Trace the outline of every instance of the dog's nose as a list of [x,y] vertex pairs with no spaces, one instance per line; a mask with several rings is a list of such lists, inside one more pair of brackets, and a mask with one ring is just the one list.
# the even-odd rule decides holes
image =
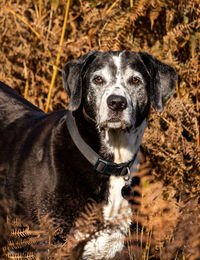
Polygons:
[[125,97],[118,95],[110,95],[107,99],[107,104],[110,109],[114,111],[121,111],[125,109],[126,109],[127,105],[127,101]]

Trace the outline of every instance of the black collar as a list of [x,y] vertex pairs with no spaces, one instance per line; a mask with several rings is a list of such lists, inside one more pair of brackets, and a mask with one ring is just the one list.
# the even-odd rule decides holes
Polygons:
[[118,164],[105,160],[100,156],[87,144],[85,142],[81,137],[78,130],[74,119],[71,112],[67,110],[66,124],[72,139],[74,143],[85,158],[94,166],[94,170],[99,173],[109,176],[111,175],[118,176],[124,176],[128,174],[130,170],[130,168],[136,159],[137,153],[134,156],[132,160],[125,163],[122,163]]

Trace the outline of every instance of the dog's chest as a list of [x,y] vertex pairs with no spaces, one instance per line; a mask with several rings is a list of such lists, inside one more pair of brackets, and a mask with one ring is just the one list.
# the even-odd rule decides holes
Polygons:
[[108,199],[107,203],[103,207],[103,213],[104,219],[105,229],[97,234],[97,238],[92,240],[88,242],[84,249],[85,249],[84,255],[83,259],[92,260],[111,259],[115,256],[117,252],[122,252],[124,245],[124,239],[128,232],[128,229],[131,222],[131,210],[127,200],[124,199],[121,194],[122,187],[125,185],[125,181],[123,177],[110,176],[109,183],[109,192]]
[[103,208],[103,210],[104,220],[106,224],[113,226],[110,231],[107,232],[110,233],[109,237],[108,235],[102,236],[104,247],[107,251],[107,255],[111,258],[117,253],[115,252],[119,252],[123,249],[124,245],[124,239],[128,232],[128,229],[131,223],[131,209],[129,205],[127,200],[126,200],[122,197],[121,192],[122,189],[125,184],[125,180],[121,177],[111,176],[110,178],[110,182],[108,202]]
[[[103,207],[103,213],[105,225],[105,229],[97,234],[96,239],[89,241],[85,247],[84,258],[88,260],[91,259],[95,260],[104,259],[111,259],[115,256],[117,252],[121,252],[124,246],[124,240],[128,232],[129,225],[131,224],[131,209],[127,200],[122,197],[121,191],[126,182],[123,177],[110,176],[109,183],[108,199],[106,204]],[[146,124],[146,120],[144,120],[140,127],[129,133],[125,134],[121,134],[117,136],[112,136],[112,133],[107,132],[105,135],[104,144],[109,151],[113,153],[114,161],[116,163],[121,163],[125,162],[130,161],[137,152],[139,148]],[[133,169],[130,170],[133,172]]]
[[120,217],[127,211],[128,207],[128,202],[122,197],[121,192],[122,189],[125,184],[125,180],[121,177],[111,176],[110,178],[109,187],[109,191],[108,204],[107,204],[103,207],[104,219],[110,221],[114,222],[113,221],[115,218]]
[[[127,229],[130,221],[126,218],[128,213],[130,215],[130,208],[127,201],[122,196],[121,191],[126,182],[123,177],[115,176],[110,176],[109,183],[109,191],[108,202],[103,208],[103,212],[105,221],[109,221],[115,223],[120,217],[120,221],[124,229]],[[126,136],[122,134],[118,135],[117,137],[112,135],[111,133],[106,133],[105,140],[106,144],[113,153],[114,161],[116,163],[121,163],[126,162],[131,160],[137,151],[139,147],[139,143],[137,144],[138,139],[137,133],[131,134]]]
[[111,259],[115,256],[117,252],[122,252],[124,245],[124,239],[128,232],[128,229],[131,222],[131,210],[127,200],[123,199],[121,192],[122,187],[126,184],[123,177],[119,177],[111,176],[109,182],[109,193],[108,200],[107,204],[103,207],[104,225],[104,229],[98,233],[96,238],[88,242],[84,249],[83,259],[92,260]]
[[[130,214],[130,208],[128,204],[128,201],[123,198],[121,192],[121,191],[123,187],[126,183],[124,177],[118,176],[110,176],[109,183],[108,201],[106,205],[103,208],[104,220],[110,222],[115,223],[118,219],[123,223],[123,227],[126,229],[128,228],[129,222],[126,218],[129,211]],[[135,152],[134,149],[131,153],[128,149],[124,149],[124,147],[118,147],[113,149],[114,150],[114,154],[115,162],[118,163],[129,161],[132,157]]]
[[[121,193],[122,189],[126,183],[124,177],[122,177],[110,176],[109,183],[109,193],[108,200],[107,204],[103,207],[103,212],[105,223],[111,224],[117,227],[116,230],[114,228],[111,235],[112,239],[105,239],[105,244],[106,244],[110,245],[110,249],[113,248],[113,240],[114,240],[116,244],[116,249],[114,246],[114,250],[122,250],[123,246],[123,242],[124,238],[127,234],[129,226],[131,222],[131,209],[129,205],[128,201],[123,198]],[[123,157],[125,157],[130,154],[128,153],[124,153],[121,158],[124,162],[125,161]],[[115,158],[117,158],[118,154],[118,150],[116,150],[117,154]]]

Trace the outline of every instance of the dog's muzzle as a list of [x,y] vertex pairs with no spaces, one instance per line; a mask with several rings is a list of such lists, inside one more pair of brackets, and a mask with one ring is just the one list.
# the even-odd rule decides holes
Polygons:
[[113,129],[117,130],[118,129],[125,130],[129,128],[130,128],[130,124],[121,118],[123,118],[123,112],[127,107],[127,101],[125,97],[120,95],[111,95],[107,97],[108,116],[108,120],[107,120],[102,123],[101,124],[101,128],[106,129]]

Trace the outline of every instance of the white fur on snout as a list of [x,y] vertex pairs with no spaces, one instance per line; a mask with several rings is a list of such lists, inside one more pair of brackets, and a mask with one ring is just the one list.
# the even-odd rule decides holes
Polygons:
[[106,122],[111,119],[109,115],[110,109],[108,106],[107,101],[108,97],[112,95],[117,95],[122,96],[126,99],[127,103],[127,107],[121,112],[120,121],[122,121],[126,122],[127,126],[133,125],[132,124],[132,103],[131,98],[126,90],[121,86],[120,85],[116,86],[116,84],[107,88],[104,93],[101,99],[99,110],[99,112],[97,120],[99,125],[104,124],[102,123]]

